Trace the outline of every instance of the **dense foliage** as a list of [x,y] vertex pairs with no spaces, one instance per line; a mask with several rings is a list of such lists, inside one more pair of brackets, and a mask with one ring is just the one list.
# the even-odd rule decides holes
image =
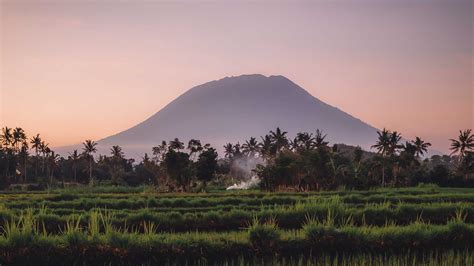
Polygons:
[[255,175],[261,179],[261,189],[272,191],[279,190],[290,191],[331,190],[340,187],[360,189],[382,186],[400,187],[416,185],[420,183],[432,183],[444,186],[474,186],[474,136],[470,130],[461,131],[458,139],[452,139],[452,155],[435,155],[430,158],[423,157],[431,144],[417,137],[412,141],[401,143],[401,133],[382,130],[372,146],[375,152],[364,151],[359,147],[354,147],[342,144],[329,145],[323,132],[318,130],[314,134],[305,132],[299,133],[291,140],[285,131],[279,128],[262,137],[260,143],[254,136],[241,145],[228,143],[224,147],[225,157],[219,159],[216,150],[208,144],[202,145],[199,140],[191,139],[186,145],[177,138],[152,148],[152,156],[145,154],[140,162],[125,157],[121,147],[113,145],[109,156],[104,155],[94,156],[97,151],[97,143],[91,140],[84,141],[82,151],[74,150],[65,158],[55,153],[39,135],[28,138],[23,129],[4,127],[0,135],[0,189],[43,189],[48,187],[75,186],[82,184],[97,185],[154,185],[159,191],[203,191],[209,185],[222,187]]

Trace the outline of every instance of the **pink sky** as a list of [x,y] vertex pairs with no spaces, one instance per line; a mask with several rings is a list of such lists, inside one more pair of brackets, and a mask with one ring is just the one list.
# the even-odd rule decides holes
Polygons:
[[448,152],[449,138],[456,137],[459,129],[473,128],[474,121],[473,76],[473,5],[471,0],[421,1],[323,1],[290,3],[265,1],[255,2],[189,2],[171,3],[147,1],[17,1],[1,2],[1,53],[0,126],[22,126],[30,135],[40,133],[53,147],[82,142],[85,138],[99,139],[126,129],[144,120],[192,86],[227,76],[255,73],[286,76],[318,98],[349,113],[378,128],[385,127],[400,131],[407,138],[419,136],[433,143],[435,149]]

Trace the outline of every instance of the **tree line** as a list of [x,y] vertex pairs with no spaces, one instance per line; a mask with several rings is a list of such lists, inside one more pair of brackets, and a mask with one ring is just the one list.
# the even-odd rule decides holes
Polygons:
[[224,158],[219,158],[216,149],[209,144],[201,144],[200,140],[192,139],[185,143],[176,138],[170,141],[164,141],[151,149],[150,155],[146,154],[138,161],[126,157],[120,146],[113,146],[108,155],[95,156],[97,149],[97,143],[91,140],[84,141],[82,149],[71,151],[66,157],[58,156],[38,134],[28,138],[23,128],[3,127],[0,136],[0,189],[19,186],[41,189],[50,186],[63,186],[83,184],[96,185],[127,185],[134,186],[148,184],[166,191],[199,191],[205,189],[210,184],[223,187],[239,180],[245,180],[254,175],[260,177],[262,190],[295,190],[299,191],[343,188],[364,189],[380,186],[410,186],[422,183],[434,183],[444,186],[474,186],[474,136],[470,129],[461,131],[456,139],[451,139],[451,155],[435,155],[428,158],[424,157],[431,144],[418,137],[403,144],[400,132],[383,129],[379,132],[371,151],[365,151],[360,148],[342,144],[330,145],[322,131],[317,130],[313,133],[301,132],[291,139],[287,133],[279,128],[257,139],[252,137],[242,143],[224,145]]

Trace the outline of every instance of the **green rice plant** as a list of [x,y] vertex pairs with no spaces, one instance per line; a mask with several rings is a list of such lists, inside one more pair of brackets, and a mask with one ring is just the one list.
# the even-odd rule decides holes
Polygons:
[[103,213],[99,211],[99,215],[101,219],[102,225],[104,229],[105,234],[110,234],[108,233],[113,232],[119,230],[115,228],[112,222],[114,218],[114,213],[110,211],[105,210]]
[[156,234],[156,232],[158,227],[154,222],[150,221],[143,221],[142,226],[143,230],[143,234],[147,237],[151,237],[152,235]]
[[466,206],[462,205],[460,207],[456,209],[455,213],[452,219],[452,221],[457,222],[464,223],[466,220],[467,216],[467,212],[465,212],[465,207]]
[[352,215],[350,215],[346,217],[342,217],[340,225],[341,228],[351,227],[355,226],[355,222]]
[[311,242],[311,243],[315,243],[321,241],[323,237],[323,236],[327,230],[325,229],[329,226],[326,225],[326,221],[321,221],[318,219],[314,217],[306,216],[306,219],[303,225],[302,231],[303,231],[305,238]]
[[3,226],[1,228],[3,232],[3,237],[9,245],[13,247],[24,246],[30,243],[34,239],[34,234],[38,231],[36,226],[36,222],[33,213],[33,209],[29,208],[22,212],[16,222],[13,218],[9,221],[5,221]]
[[38,210],[38,214],[39,216],[42,215],[47,215],[49,214],[48,207],[47,205],[43,203]]
[[72,217],[71,217],[67,219],[65,227],[61,231],[62,236],[64,237],[65,244],[69,246],[70,247],[78,247],[83,246],[86,242],[86,236],[83,231],[80,224],[81,220],[81,216],[77,216],[76,220]]
[[32,234],[27,233],[23,230],[21,221],[16,222],[13,220],[9,221],[6,221],[2,227],[1,228],[3,232],[3,237],[9,246],[13,247],[24,246],[31,242],[32,238]]
[[117,231],[109,231],[109,232],[105,234],[106,242],[106,243],[112,247],[125,249],[129,248],[130,245],[133,238],[136,237],[136,234],[132,234],[124,233]]
[[92,239],[96,240],[99,238],[100,232],[100,224],[101,214],[99,210],[94,210],[89,213],[88,225],[87,227],[88,233],[91,237]]
[[423,218],[422,219],[423,211],[421,211],[417,216],[415,221],[413,221],[413,224],[426,224],[428,223],[429,225],[429,221],[427,222],[425,222]]
[[248,228],[248,237],[251,244],[254,249],[258,252],[265,253],[269,252],[279,245],[280,237],[280,232],[277,225],[276,221],[273,217],[268,219],[263,223],[261,223],[259,218],[255,216],[252,221]]

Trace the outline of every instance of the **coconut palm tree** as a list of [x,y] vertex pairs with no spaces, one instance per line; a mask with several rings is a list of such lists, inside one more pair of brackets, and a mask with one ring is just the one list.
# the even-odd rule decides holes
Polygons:
[[49,181],[51,185],[54,174],[54,170],[58,167],[58,163],[60,158],[60,156],[53,151],[50,151],[50,155],[48,157],[49,178]]
[[259,151],[259,144],[256,139],[255,137],[251,137],[250,139],[245,142],[242,146],[242,150],[244,154],[250,157],[255,157],[255,156]]
[[83,144],[84,147],[83,148],[84,153],[89,157],[89,180],[92,180],[92,165],[94,157],[91,155],[97,151],[96,145],[97,147],[97,143],[91,140],[86,140]]
[[192,156],[192,161],[194,161],[197,154],[201,152],[203,150],[203,146],[201,144],[200,140],[194,139],[190,139],[192,140],[189,140],[187,148],[189,150],[189,154],[191,158]]
[[295,138],[293,142],[293,145],[296,150],[308,150],[312,148],[315,143],[315,138],[313,138],[313,134],[306,132],[299,132]]
[[42,141],[40,145],[40,151],[42,155],[42,174],[44,174],[45,168],[45,163],[47,151],[49,150],[48,144],[43,141]]
[[389,155],[393,155],[397,153],[402,147],[403,149],[403,145],[400,145],[399,143],[402,137],[401,138],[401,134],[396,131],[394,131],[390,133],[389,143],[389,147],[388,151]]
[[225,158],[230,158],[228,159],[232,158],[233,154],[234,154],[233,150],[233,146],[234,147],[232,143],[228,143],[224,145],[224,150]]
[[30,143],[32,145],[31,148],[35,150],[36,159],[35,160],[35,179],[36,179],[38,175],[38,171],[39,153],[40,149],[42,140],[39,134],[37,134],[37,135],[31,138]]
[[423,141],[420,137],[415,137],[415,140],[411,142],[415,147],[415,156],[418,158],[424,154],[429,149],[427,148],[431,146],[431,143]]
[[322,133],[324,131],[317,129],[314,137],[313,144],[314,142],[314,147],[319,148],[325,147],[330,143],[326,141],[325,140],[325,139],[327,135]]
[[268,160],[272,158],[275,154],[275,147],[273,146],[272,139],[270,135],[266,135],[263,137],[261,137],[261,141],[259,145],[260,147],[260,152],[262,156],[265,160]]
[[270,135],[274,146],[275,146],[277,156],[281,151],[282,149],[287,148],[288,148],[289,144],[289,142],[286,136],[287,132],[286,131],[282,131],[278,126],[276,130],[277,131],[270,131]]
[[176,138],[175,139],[169,142],[169,149],[177,151],[181,151],[179,150],[184,149],[184,143],[178,140],[180,139]]
[[25,141],[23,141],[19,152],[19,156],[22,160],[23,168],[23,174],[22,172],[23,178],[23,183],[25,183],[27,179],[27,166],[28,155],[29,146],[28,148],[28,143],[25,139]]
[[111,149],[111,154],[113,157],[114,158],[119,159],[123,159],[124,157],[124,152],[123,152],[121,147],[117,145],[114,145]]
[[5,174],[6,178],[9,174],[9,161],[10,153],[12,150],[12,144],[13,140],[12,129],[7,127],[3,127],[5,128],[2,128],[2,133],[0,134],[0,138],[2,145],[3,145],[6,152],[5,155],[6,161]]
[[386,157],[389,153],[391,148],[391,135],[390,131],[389,131],[384,128],[381,132],[379,131],[377,132],[378,136],[378,139],[375,145],[371,146],[371,148],[375,148],[382,158],[382,186],[386,185],[385,184],[385,165]]
[[1,140],[3,146],[7,148],[12,144],[13,138],[11,128],[5,127],[3,129],[2,127],[2,132],[0,136],[0,140]]
[[163,160],[165,154],[168,149],[168,145],[166,141],[164,139],[161,144],[161,145],[154,147],[152,147],[152,154],[153,152],[154,159],[157,163]]
[[451,145],[450,150],[451,148],[452,152],[450,155],[457,154],[459,157],[459,162],[461,162],[468,152],[474,152],[474,134],[470,133],[472,132],[471,128],[463,131],[459,131],[459,134],[458,139],[450,139],[451,141]]
[[111,155],[112,155],[110,163],[111,163],[111,169],[109,169],[109,172],[111,176],[111,180],[115,185],[119,179],[123,177],[124,170],[123,168],[124,154],[121,147],[117,145],[116,145],[111,148]]
[[237,157],[237,158],[241,156],[242,154],[242,152],[240,143],[238,143],[234,145],[233,150],[233,157]]
[[77,182],[77,162],[80,158],[80,156],[77,149],[76,149],[71,153],[68,154],[71,156],[69,156],[72,161],[72,165],[74,176],[74,182],[78,183]]
[[26,139],[26,135],[23,129],[18,127],[16,127],[13,131],[12,135],[13,137],[12,143],[14,147],[14,151],[17,152],[20,150],[19,147]]

